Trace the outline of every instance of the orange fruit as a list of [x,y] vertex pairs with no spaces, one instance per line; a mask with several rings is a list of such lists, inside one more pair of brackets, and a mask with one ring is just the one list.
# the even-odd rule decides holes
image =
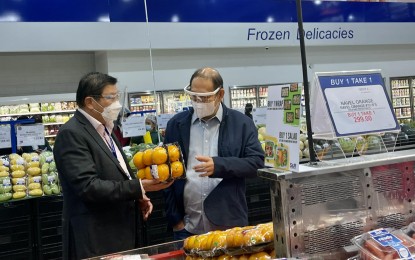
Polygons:
[[153,164],[152,159],[152,157],[153,149],[148,149],[144,151],[142,160],[144,164],[148,166],[148,165],[152,165]]
[[161,165],[157,165],[158,180],[161,181],[165,181],[170,178],[170,173],[169,168],[167,164],[159,164]]
[[249,260],[263,260],[272,259],[270,255],[268,253],[264,252],[257,252],[259,253],[252,254],[249,258]]
[[187,238],[186,239],[184,242],[184,248],[188,250],[192,249],[194,247],[194,243],[196,236],[197,235],[192,235],[194,236],[191,236]]
[[264,239],[262,235],[261,230],[260,230],[256,228],[249,230],[245,231],[243,239],[244,239],[244,245],[248,247],[263,243],[264,241]]
[[178,161],[180,158],[180,152],[179,148],[175,145],[168,145],[168,153],[170,161],[171,162]]
[[228,255],[221,255],[217,257],[217,260],[229,260],[230,258],[230,256]]
[[212,240],[211,247],[213,249],[225,248],[226,246],[226,236],[227,236],[226,232],[219,232],[214,235]]
[[146,177],[145,173],[145,169],[143,168],[144,169],[140,169],[137,171],[137,175],[136,175],[138,179],[145,179]]
[[172,176],[173,178],[177,178],[183,175],[184,171],[184,169],[183,165],[180,161],[176,161],[172,163],[171,164]]
[[133,162],[137,169],[140,169],[145,168],[145,165],[143,161],[143,152],[138,152],[134,155],[133,160]]
[[153,164],[157,164],[157,165],[165,163],[167,160],[167,152],[165,148],[161,147],[156,147],[155,149],[154,147],[152,154],[152,158]]
[[249,256],[244,254],[245,255],[241,255],[239,256],[239,260],[249,260]]
[[153,179],[153,175],[152,177],[150,166],[147,166],[145,169],[145,179],[149,179],[149,180]]

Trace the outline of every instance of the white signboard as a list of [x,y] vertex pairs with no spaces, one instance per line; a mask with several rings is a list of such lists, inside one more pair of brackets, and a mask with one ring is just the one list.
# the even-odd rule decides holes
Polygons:
[[157,116],[157,119],[158,127],[162,129],[166,128],[167,126],[168,121],[176,114],[161,114]]
[[299,171],[299,148],[301,105],[301,86],[296,83],[291,84],[277,85],[268,87],[268,103],[266,117],[265,153],[265,164],[268,166],[283,170],[297,172]]
[[265,107],[261,107],[259,108],[253,108],[253,113],[252,111],[253,118],[253,122],[254,120],[255,125],[265,125],[266,123],[266,118],[267,108]]
[[146,131],[145,126],[145,117],[133,115],[123,119],[121,123],[122,127],[122,131],[123,137],[128,137],[141,136],[145,135]]
[[[326,124],[325,130],[334,137],[357,135],[390,131],[398,131],[400,128],[392,109],[392,107],[384,86],[383,79],[379,71],[357,71],[345,73],[317,73],[317,83],[320,89],[324,102],[318,102],[314,103],[315,109],[321,115],[326,114],[326,118],[330,118]],[[320,134],[319,128],[313,129],[314,133],[318,135]],[[317,115],[313,112],[312,115]],[[313,123],[318,124],[318,122]]]
[[17,146],[29,146],[44,145],[45,143],[44,128],[43,124],[34,124],[32,125],[20,125],[16,126]]
[[0,148],[10,148],[11,146],[11,132],[10,125],[1,125],[0,128]]

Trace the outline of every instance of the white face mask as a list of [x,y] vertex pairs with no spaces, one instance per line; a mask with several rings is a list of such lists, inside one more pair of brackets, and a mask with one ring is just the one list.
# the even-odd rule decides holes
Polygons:
[[151,131],[152,129],[151,125],[145,125],[146,131]]
[[216,109],[215,100],[212,101],[207,103],[200,103],[193,101],[192,100],[192,105],[199,119],[203,119],[204,118],[212,115]]
[[[116,120],[117,120],[118,115],[120,112],[122,108],[122,106],[119,101],[117,101],[113,102],[110,106],[105,107],[101,106],[98,102],[93,99],[97,104],[103,108],[103,112],[101,112],[102,117],[103,117],[106,122],[112,122]],[[100,112],[94,109],[96,112],[100,113]]]

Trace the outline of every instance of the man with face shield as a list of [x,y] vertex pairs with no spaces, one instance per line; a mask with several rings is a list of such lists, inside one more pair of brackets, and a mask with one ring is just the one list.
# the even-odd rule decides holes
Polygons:
[[245,177],[257,177],[257,169],[264,167],[264,154],[259,141],[256,128],[252,120],[239,112],[228,108],[221,102],[224,96],[223,81],[221,76],[217,70],[210,68],[203,68],[195,71],[190,80],[190,84],[185,88],[185,92],[190,95],[193,108],[175,115],[167,124],[165,139],[165,143],[179,142],[187,168],[187,179],[177,180],[168,189],[164,190],[166,201],[166,212],[169,224],[173,229],[175,239],[182,239],[193,234],[199,234],[214,230],[224,230],[232,227],[248,225],[248,212],[245,194]]
[[80,80],[76,95],[78,109],[70,120],[61,127],[53,150],[61,185],[63,189],[63,259],[80,259],[133,249],[138,245],[137,236],[139,211],[146,220],[152,210],[152,204],[146,196],[140,180],[136,179],[127,162],[126,158],[116,137],[111,132],[121,108],[119,100],[120,96],[116,85],[117,80],[109,75],[94,72],[86,75]]

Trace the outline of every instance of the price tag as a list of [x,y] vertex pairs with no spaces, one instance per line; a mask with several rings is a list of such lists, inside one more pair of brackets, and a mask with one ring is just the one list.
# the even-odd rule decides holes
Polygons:
[[167,126],[168,121],[176,114],[161,114],[159,115],[158,115],[157,119],[158,127],[162,129],[166,128]]
[[131,116],[123,119],[121,123],[122,123],[122,131],[123,137],[127,137],[142,136],[146,133],[145,124],[145,118],[140,116]]
[[255,125],[266,124],[266,117],[267,109],[266,107],[263,107],[259,108],[254,108],[253,111],[252,116],[253,114],[253,120],[255,124]]
[[327,102],[327,108],[337,136],[344,136],[399,130],[399,125],[394,114],[384,86],[383,80],[380,73],[362,74],[357,74],[320,76],[319,81],[325,101]]
[[17,143],[18,146],[26,146],[43,145],[45,144],[44,133],[44,128],[43,124],[35,124],[33,125],[20,125],[16,127]]
[[7,148],[11,147],[11,144],[10,125],[3,125],[1,126],[0,127],[0,148]]

